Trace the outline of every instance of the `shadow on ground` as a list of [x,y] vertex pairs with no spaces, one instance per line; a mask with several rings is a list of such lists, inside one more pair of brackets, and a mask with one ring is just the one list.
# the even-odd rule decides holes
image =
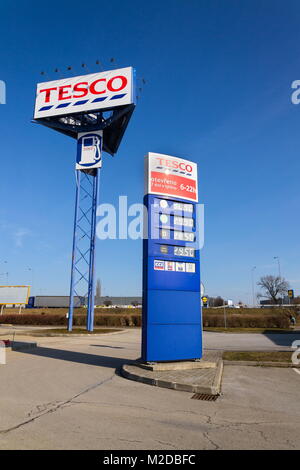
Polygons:
[[80,352],[57,349],[53,348],[42,347],[38,347],[33,349],[20,351],[24,354],[29,354],[33,356],[45,357],[58,360],[67,361],[83,364],[92,365],[117,369],[124,363],[130,364],[135,363],[135,360],[131,360],[127,358],[106,356],[101,355],[84,353]]
[[274,333],[274,331],[270,330],[265,330],[263,333],[268,339],[278,346],[286,346],[287,348],[291,348],[293,341],[298,340],[300,340],[300,331],[295,331],[280,333]]

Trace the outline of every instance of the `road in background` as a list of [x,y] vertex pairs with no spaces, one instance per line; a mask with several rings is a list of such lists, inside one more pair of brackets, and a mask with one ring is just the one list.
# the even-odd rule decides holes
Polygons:
[[300,340],[300,331],[285,333],[240,333],[218,333],[205,331],[203,342],[205,348],[209,349],[232,350],[251,350],[264,351],[287,350],[291,348],[293,341]]
[[[203,334],[203,340],[204,348],[208,349],[229,350],[257,350],[261,351],[280,350],[289,350],[293,341],[300,340],[300,330],[292,331],[286,334],[278,333],[224,333],[204,331]],[[62,328],[57,326],[17,326],[1,325],[0,328],[0,335],[4,337],[8,336],[12,338],[14,333],[16,339],[20,340],[22,339],[26,341],[26,336],[22,337],[22,331],[26,331],[26,333],[31,330],[53,329]],[[126,331],[132,331],[132,337],[135,337],[137,342],[136,346],[137,354],[139,354],[140,329],[138,328]],[[114,328],[112,327],[99,327],[102,328]],[[38,341],[40,345],[42,341]]]

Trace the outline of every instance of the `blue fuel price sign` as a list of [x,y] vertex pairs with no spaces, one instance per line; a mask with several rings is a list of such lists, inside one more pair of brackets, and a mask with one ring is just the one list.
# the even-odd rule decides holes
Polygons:
[[148,238],[144,239],[143,254],[143,314],[142,359],[146,362],[152,362],[197,359],[202,358],[202,328],[200,282],[200,257],[197,212],[198,193],[197,176],[197,164],[177,157],[151,153],[146,156],[145,192],[144,203],[147,208],[145,224],[148,228]]

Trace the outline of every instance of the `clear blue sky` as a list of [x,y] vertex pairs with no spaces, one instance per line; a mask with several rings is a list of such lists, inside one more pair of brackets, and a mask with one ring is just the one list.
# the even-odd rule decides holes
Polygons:
[[[45,79],[55,79],[54,69],[73,66],[76,75],[80,74],[81,62],[87,63],[91,72],[96,71],[95,60],[100,59],[109,69],[109,58],[115,57],[120,67],[132,65],[137,69],[137,75],[148,81],[116,158],[105,155],[101,178],[100,201],[115,203],[120,195],[128,195],[130,202],[141,202],[143,193],[143,157],[149,151],[178,155],[196,161],[199,169],[200,201],[205,204],[205,246],[202,252],[202,278],[208,294],[249,301],[251,293],[251,268],[256,265],[255,276],[278,273],[275,257],[279,255],[282,273],[300,294],[300,238],[299,234],[300,172],[300,106],[291,105],[291,81],[300,79],[299,44],[300,5],[299,0],[168,0],[147,2],[137,1],[53,1],[46,4],[39,1],[3,0],[0,5],[1,28],[0,79],[7,83],[7,105],[0,105],[1,140],[0,273],[8,271],[11,285],[33,281],[33,294],[68,294],[73,218],[75,140],[31,123],[36,82],[45,80],[38,74],[44,69],[48,74]],[[97,244],[97,277],[101,277],[104,295],[137,295],[141,293],[142,245],[141,241],[104,241]],[[68,76],[66,70],[58,76]]]

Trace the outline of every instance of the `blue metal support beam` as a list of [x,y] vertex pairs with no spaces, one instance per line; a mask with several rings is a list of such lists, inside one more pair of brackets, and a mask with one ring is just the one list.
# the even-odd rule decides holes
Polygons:
[[78,210],[80,194],[80,180],[81,172],[77,171],[76,174],[76,185],[75,208],[74,223],[73,234],[72,257],[71,273],[70,292],[69,306],[68,321],[68,331],[72,331],[73,324],[74,302],[74,286],[76,255],[76,248],[77,230]]
[[93,331],[94,327],[94,309],[95,287],[95,265],[96,231],[96,216],[98,196],[99,186],[99,180],[100,170],[96,168],[95,175],[93,181],[93,189],[92,212],[91,228],[90,247],[89,275],[88,307],[87,314],[87,331]]
[[94,277],[95,267],[96,224],[96,216],[99,188],[99,169],[94,169],[89,171],[76,170],[76,186],[75,209],[73,238],[72,261],[70,291],[70,298],[68,324],[68,330],[72,332],[74,313],[74,308],[87,304],[87,330],[93,331],[94,321],[94,309],[95,281]]

